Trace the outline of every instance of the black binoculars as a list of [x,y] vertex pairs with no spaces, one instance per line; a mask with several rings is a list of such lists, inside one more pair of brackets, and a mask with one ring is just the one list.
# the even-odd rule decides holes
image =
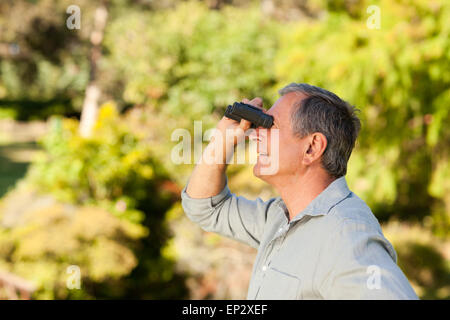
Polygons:
[[248,104],[236,102],[232,105],[228,106],[225,112],[225,116],[229,118],[239,122],[243,119],[250,121],[252,123],[251,128],[255,128],[259,127],[268,128],[272,127],[273,123],[273,116],[266,114],[260,109]]

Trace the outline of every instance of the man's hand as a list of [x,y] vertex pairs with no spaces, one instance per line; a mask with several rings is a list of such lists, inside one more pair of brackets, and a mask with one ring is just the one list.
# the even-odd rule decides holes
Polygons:
[[[205,150],[201,160],[196,166],[190,178],[186,191],[189,196],[193,198],[206,198],[214,196],[220,193],[225,186],[226,181],[226,177],[225,173],[227,164],[227,159],[232,156],[236,144],[240,141],[245,138],[245,131],[249,129],[252,123],[243,119],[239,122],[223,116],[216,127],[216,131],[209,144]],[[261,109],[263,102],[261,98],[254,98],[253,100],[244,99],[241,101]],[[228,130],[228,137],[233,137],[230,142],[226,140]],[[218,151],[222,151],[220,155],[217,154]],[[209,162],[204,160],[209,158]]]
[[[243,119],[239,122],[224,116],[219,122],[216,128],[216,135],[211,139],[211,143],[223,143],[223,158],[224,162],[232,155],[234,148],[238,142],[242,141],[245,137],[245,133],[251,126],[251,122]],[[251,100],[243,99],[242,102],[251,105],[260,109],[263,109],[263,102],[261,98],[257,97]],[[220,133],[220,137],[216,136]]]
[[[240,123],[225,116],[219,121],[219,122],[216,128],[217,129],[223,133],[228,129],[236,131],[238,128],[242,129],[237,131],[242,131],[244,132],[250,128],[251,124],[251,122],[244,119],[242,119]],[[261,98],[257,97],[250,101],[247,99],[243,99],[242,102],[251,105],[260,109],[263,109],[263,102]]]

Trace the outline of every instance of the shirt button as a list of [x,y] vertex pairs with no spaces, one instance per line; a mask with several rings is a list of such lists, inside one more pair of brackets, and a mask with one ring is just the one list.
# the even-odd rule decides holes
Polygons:
[[262,270],[264,273],[267,269],[267,266],[264,265],[262,268]]
[[279,231],[280,234],[283,230],[283,228],[279,228],[278,232]]

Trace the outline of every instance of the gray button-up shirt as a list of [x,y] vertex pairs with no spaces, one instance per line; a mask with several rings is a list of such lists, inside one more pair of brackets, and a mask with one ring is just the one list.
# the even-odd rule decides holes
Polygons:
[[227,185],[217,196],[203,199],[194,199],[188,196],[185,186],[182,192],[182,205],[189,219],[198,224],[206,231],[215,232],[250,245],[258,250],[252,273],[247,299],[418,299],[405,276],[396,264],[397,258],[395,250],[383,235],[379,223],[365,202],[349,190],[345,178],[342,177],[334,181],[301,212],[289,222],[287,207],[279,196],[264,202],[259,198],[254,201],[231,194]]

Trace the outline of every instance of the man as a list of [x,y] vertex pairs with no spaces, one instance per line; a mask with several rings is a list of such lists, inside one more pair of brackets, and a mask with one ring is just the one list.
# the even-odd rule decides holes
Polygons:
[[[354,108],[334,94],[321,88],[305,84],[293,83],[279,91],[281,96],[266,113],[274,117],[273,127],[267,130],[267,134],[259,134],[264,129],[259,128],[251,136],[259,145],[272,144],[270,136],[277,129],[279,152],[260,152],[254,171],[255,175],[273,186],[281,196],[264,202],[260,199],[253,201],[231,194],[227,186],[226,169],[226,160],[232,154],[234,145],[245,138],[244,133],[251,125],[246,119],[239,122],[223,117],[217,126],[216,135],[205,150],[205,159],[223,153],[222,161],[201,161],[195,168],[186,187],[182,190],[182,205],[188,217],[206,230],[236,239],[258,249],[248,292],[247,299],[418,299],[405,276],[396,264],[396,253],[392,246],[383,235],[379,223],[363,200],[349,190],[345,178],[347,164],[361,125]],[[272,174],[263,174],[264,167],[274,161],[278,161],[278,169]],[[262,109],[262,99],[256,98],[250,101],[244,98],[243,102]],[[236,139],[223,139],[227,130],[236,133]]]

